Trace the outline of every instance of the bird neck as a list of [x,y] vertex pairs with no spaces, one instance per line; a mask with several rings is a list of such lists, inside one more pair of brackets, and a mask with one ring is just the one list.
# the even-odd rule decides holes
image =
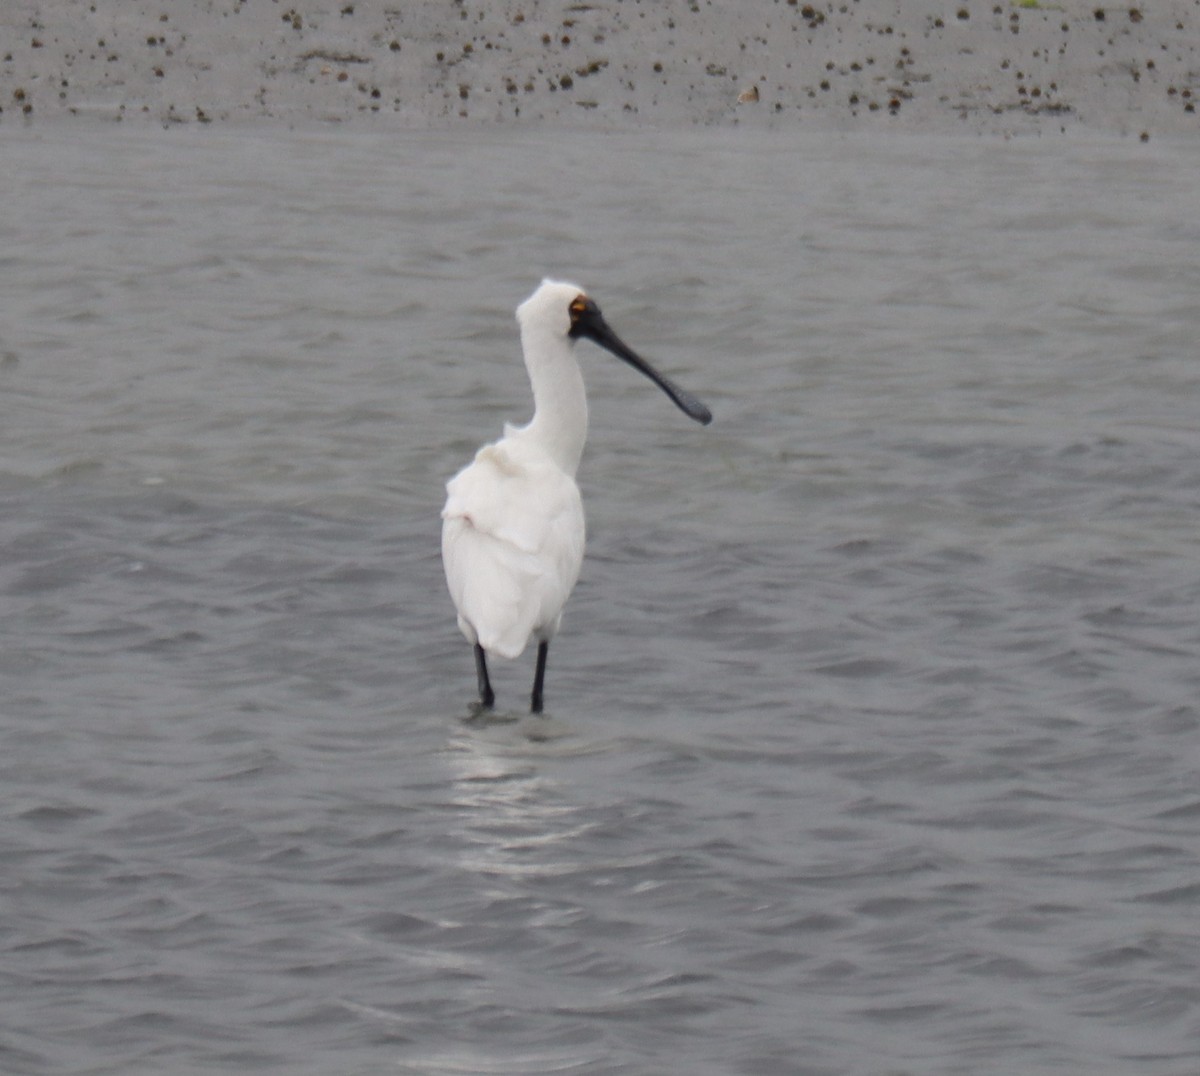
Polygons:
[[560,337],[542,336],[536,333],[523,333],[522,338],[535,404],[534,416],[525,430],[555,461],[566,474],[575,476],[587,437],[588,411],[584,384],[581,372],[573,354],[573,343]]

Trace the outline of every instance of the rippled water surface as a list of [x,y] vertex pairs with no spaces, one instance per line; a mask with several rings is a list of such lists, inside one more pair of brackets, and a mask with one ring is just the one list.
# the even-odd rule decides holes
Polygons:
[[[1191,1076],[1200,1068],[1200,555],[1199,157],[1193,146],[1079,138],[1017,142],[702,132],[673,136],[502,131],[468,134],[9,126],[0,134],[2,317],[0,324],[0,683],[0,1071],[19,1073],[810,1074],[1095,1073]],[[590,519],[589,559],[550,658],[546,718],[523,716],[533,661],[497,666],[498,719],[467,721],[475,675],[442,582],[437,543],[443,480],[530,405],[511,310],[547,272],[588,285],[620,333],[713,407],[717,421],[702,430],[619,362],[583,344],[593,430],[580,478]]]

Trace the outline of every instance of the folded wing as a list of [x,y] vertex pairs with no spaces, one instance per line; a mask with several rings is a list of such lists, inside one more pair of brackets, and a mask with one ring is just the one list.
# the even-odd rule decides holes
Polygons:
[[531,637],[548,638],[557,630],[562,610],[577,579],[584,551],[584,519],[579,491],[573,479],[540,455],[524,454],[519,442],[507,439],[481,449],[473,462],[446,484],[448,496],[443,513],[442,551],[447,580],[464,635],[491,653],[510,658],[521,654]]

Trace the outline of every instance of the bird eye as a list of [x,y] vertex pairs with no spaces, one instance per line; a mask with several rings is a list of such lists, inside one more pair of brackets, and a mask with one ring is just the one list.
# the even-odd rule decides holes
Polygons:
[[571,302],[569,309],[573,319],[578,317],[586,312],[588,305],[588,301],[584,296],[580,295]]

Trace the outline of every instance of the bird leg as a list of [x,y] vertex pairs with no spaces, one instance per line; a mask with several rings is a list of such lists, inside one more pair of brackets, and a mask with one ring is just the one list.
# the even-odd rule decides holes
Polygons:
[[474,648],[480,702],[482,709],[491,709],[494,705],[494,695],[488,674],[484,649],[477,642]]
[[538,648],[534,682],[531,699],[531,713],[538,714],[543,713],[543,688],[546,662],[548,653],[548,640],[541,640]]

